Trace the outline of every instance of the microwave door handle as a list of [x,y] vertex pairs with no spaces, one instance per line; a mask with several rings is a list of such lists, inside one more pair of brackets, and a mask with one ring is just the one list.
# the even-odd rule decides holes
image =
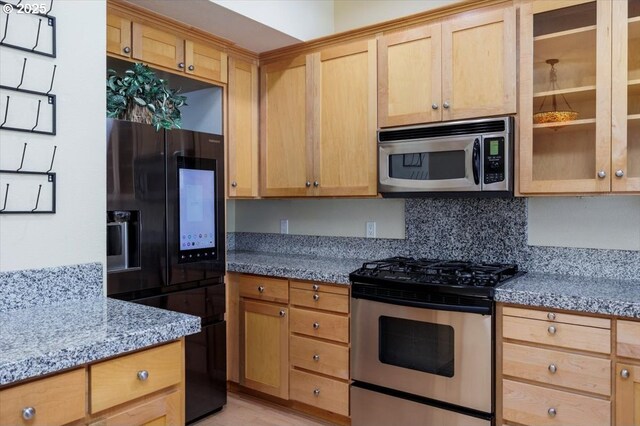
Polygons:
[[473,145],[472,157],[473,169],[473,175],[475,184],[478,185],[480,184],[480,176],[479,178],[480,170],[480,142],[478,138],[475,138]]

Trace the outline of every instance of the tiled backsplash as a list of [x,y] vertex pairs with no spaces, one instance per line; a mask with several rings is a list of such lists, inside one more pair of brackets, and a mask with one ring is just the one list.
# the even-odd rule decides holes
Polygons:
[[607,250],[552,247],[535,247],[527,245],[527,200],[523,198],[501,199],[464,199],[426,198],[422,199],[407,199],[405,204],[406,240],[292,235],[238,232],[227,237],[228,249],[314,255],[329,257],[348,257],[374,259],[392,256],[413,256],[495,262],[515,262],[524,270],[552,273],[617,278],[640,278],[640,251]]

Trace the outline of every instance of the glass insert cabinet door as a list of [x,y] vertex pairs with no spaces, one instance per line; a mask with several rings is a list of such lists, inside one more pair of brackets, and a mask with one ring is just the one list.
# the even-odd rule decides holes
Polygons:
[[524,1],[521,11],[521,49],[520,68],[521,72],[520,129],[520,192],[524,194],[547,193],[586,193],[609,192],[611,188],[611,34],[612,1],[561,1]]
[[612,110],[613,116],[612,139],[612,190],[616,192],[640,192],[640,0],[630,0],[626,1],[612,1],[612,8],[613,21],[612,34],[613,41],[612,54],[613,63],[612,70],[613,85],[612,90]]

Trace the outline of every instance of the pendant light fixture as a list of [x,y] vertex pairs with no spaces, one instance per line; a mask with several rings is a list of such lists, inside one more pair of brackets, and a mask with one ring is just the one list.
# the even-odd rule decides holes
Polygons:
[[[566,108],[559,107],[556,93],[559,89],[557,82],[557,72],[555,65],[560,61],[557,59],[549,59],[545,62],[551,66],[549,77],[550,82],[548,91],[552,95],[545,95],[539,108],[537,113],[533,114],[533,120],[534,124],[561,123],[577,120],[579,113],[573,110],[563,94],[559,94],[566,105]],[[548,97],[551,97],[551,110],[544,111],[545,103]],[[557,126],[548,126],[555,130],[563,126],[561,124]]]

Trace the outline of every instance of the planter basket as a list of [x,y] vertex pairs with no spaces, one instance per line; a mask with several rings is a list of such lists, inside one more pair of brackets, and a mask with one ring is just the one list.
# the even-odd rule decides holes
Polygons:
[[148,124],[152,124],[152,115],[148,108],[139,105],[131,102],[128,106],[124,114],[123,119],[126,120],[141,123]]

